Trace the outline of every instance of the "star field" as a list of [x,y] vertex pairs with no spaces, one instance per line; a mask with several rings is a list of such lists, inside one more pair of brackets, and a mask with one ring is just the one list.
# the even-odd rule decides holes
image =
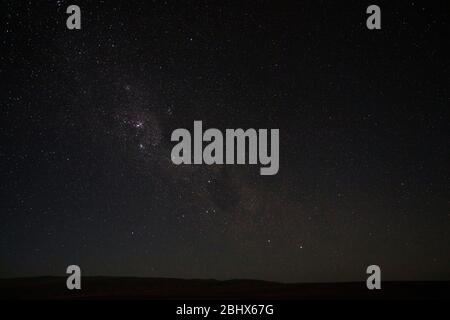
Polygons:
[[[380,264],[385,280],[450,280],[449,150],[448,37],[448,16],[445,4],[415,1],[400,5],[382,1],[383,30],[369,31],[365,26],[367,3],[357,1],[342,3],[326,1],[280,6],[265,2],[237,3],[146,1],[76,1],[82,11],[82,30],[68,31],[66,25],[68,0],[49,2],[3,1],[0,102],[2,107],[0,250],[0,277],[62,275],[69,264],[79,264],[84,274],[190,278],[249,278],[284,281],[351,281],[364,279],[367,265]],[[170,159],[172,131],[178,128],[192,129],[193,120],[202,120],[207,128],[280,128],[280,170],[276,176],[260,176],[253,166],[197,165],[175,166]]]

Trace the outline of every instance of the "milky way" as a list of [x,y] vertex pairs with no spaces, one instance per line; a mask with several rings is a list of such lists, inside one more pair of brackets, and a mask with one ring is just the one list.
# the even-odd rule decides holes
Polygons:
[[[281,7],[265,3],[215,4],[209,2],[77,1],[82,10],[82,31],[68,31],[65,24],[67,1],[41,2],[4,1],[1,64],[2,147],[1,154],[0,277],[47,275],[64,275],[68,264],[80,265],[84,274],[200,278],[251,278],[287,281],[351,281],[364,279],[367,265],[380,264],[387,280],[450,280],[448,128],[448,56],[444,51],[447,10],[427,2],[411,4],[383,4],[383,29],[373,33],[366,28],[364,3],[312,2]],[[280,128],[280,170],[276,176],[261,176],[253,165],[175,165],[170,161],[171,133],[178,128],[191,128],[194,120],[201,120],[207,128]]]

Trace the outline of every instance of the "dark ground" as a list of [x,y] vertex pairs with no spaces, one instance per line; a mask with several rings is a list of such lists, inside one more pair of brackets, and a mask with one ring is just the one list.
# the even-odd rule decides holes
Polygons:
[[86,277],[82,279],[82,289],[78,291],[69,291],[66,287],[66,277],[39,277],[33,278],[0,279],[0,299],[272,299],[276,300],[293,299],[450,299],[450,282],[382,282],[382,289],[377,291],[373,290],[368,290],[363,282],[339,283],[288,284],[253,280],[230,280],[226,281],[194,279],[190,280],[163,278],[133,278],[111,277]]

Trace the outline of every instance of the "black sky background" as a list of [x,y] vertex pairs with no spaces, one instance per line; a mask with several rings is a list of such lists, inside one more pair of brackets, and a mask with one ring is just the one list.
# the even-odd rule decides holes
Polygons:
[[[68,264],[79,264],[84,275],[110,275],[189,278],[249,278],[295,282],[314,281],[352,281],[364,279],[367,265],[379,264],[385,280],[450,280],[449,139],[449,111],[448,6],[445,2],[413,1],[375,1],[382,9],[382,30],[370,31],[365,26],[369,1],[309,1],[281,5],[267,1],[237,2],[185,1],[1,1],[1,152],[0,277],[63,275]],[[172,130],[179,128],[193,129],[193,120],[202,120],[205,128],[280,128],[280,172],[274,176],[259,176],[259,166],[174,166],[170,160]],[[66,27],[66,7],[72,3],[82,7],[82,31],[69,31]]]

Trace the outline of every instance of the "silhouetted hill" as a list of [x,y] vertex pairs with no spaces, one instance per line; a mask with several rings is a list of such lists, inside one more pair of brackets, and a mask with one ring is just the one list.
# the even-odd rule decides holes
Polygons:
[[7,299],[272,299],[276,300],[285,299],[437,299],[449,298],[450,288],[450,282],[382,282],[382,290],[368,290],[363,282],[343,283],[297,283],[291,284],[252,280],[233,280],[223,281],[215,280],[159,278],[100,277],[82,277],[82,290],[66,290],[66,277],[37,277],[32,278],[0,279],[0,299]]

